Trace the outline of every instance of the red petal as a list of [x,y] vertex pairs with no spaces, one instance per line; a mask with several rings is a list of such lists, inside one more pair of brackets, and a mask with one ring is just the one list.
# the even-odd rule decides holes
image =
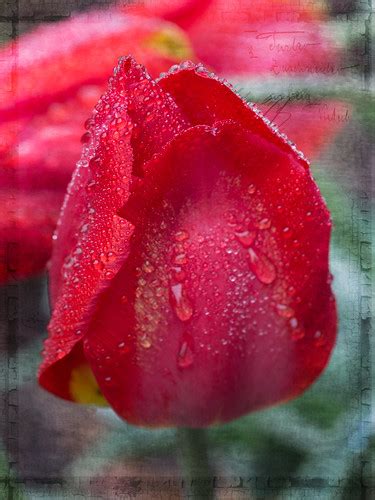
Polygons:
[[192,64],[184,63],[178,68],[159,80],[160,86],[166,91],[170,93],[185,117],[192,125],[204,124],[211,125],[218,121],[231,119],[239,123],[246,128],[267,138],[286,151],[290,151],[291,147],[287,139],[282,137],[269,127],[252,106],[249,105],[233,92],[232,88],[223,80],[216,78],[203,67]]
[[74,367],[74,359],[67,358],[69,354],[74,357],[73,348],[84,335],[87,320],[101,291],[106,288],[126,257],[128,250],[128,242],[132,229],[131,225],[117,216],[117,211],[128,197],[132,163],[132,152],[130,144],[131,124],[126,113],[127,100],[120,98],[118,86],[110,84],[109,89],[97,105],[90,131],[92,136],[91,141],[86,147],[75,171],[65,200],[57,235],[58,244],[54,253],[51,264],[52,299],[54,304],[53,316],[49,325],[50,338],[45,343],[44,360],[39,373],[41,385],[62,397],[67,397],[69,378],[63,379],[59,376],[61,363],[70,368]]
[[231,75],[257,75],[267,73],[275,77],[290,77],[316,75],[332,76],[338,72],[336,49],[331,36],[325,33],[323,26],[313,22],[264,22],[234,27],[236,25],[224,26],[211,24],[204,31],[202,26],[198,26],[189,32],[195,52],[200,60],[209,65],[220,74]]
[[291,150],[287,153],[266,138],[233,124],[223,124],[218,128],[196,127],[179,135],[146,169],[149,174],[130,198],[124,213],[135,225],[128,259],[99,300],[91,320],[88,334],[84,341],[85,351],[103,393],[116,411],[130,422],[152,425],[175,425],[202,426],[235,418],[245,413],[295,396],[311,384],[325,366],[334,342],[336,327],[335,305],[329,283],[328,256],[330,225],[328,212],[310,173]]
[[102,92],[102,88],[98,86],[83,86],[76,95],[62,103],[54,103],[43,113],[0,124],[0,132],[3,139],[0,149],[0,160],[1,164],[0,177],[0,185],[14,187],[21,189],[58,189],[65,190],[70,179],[76,163],[80,157],[82,146],[80,138],[86,133],[84,123],[91,113]]
[[134,154],[133,174],[142,176],[142,165],[156,153],[160,151],[161,147],[170,140],[179,132],[187,128],[191,124],[185,118],[176,104],[169,94],[165,92],[161,86],[150,78],[144,67],[137,64],[132,58],[128,58],[125,64],[117,70],[117,78],[122,71],[123,76],[119,83],[123,93],[128,98],[128,105],[127,110],[133,126],[131,142]]
[[183,1],[179,0],[160,0],[157,2],[147,0],[143,2],[138,2],[134,4],[126,5],[121,9],[127,12],[133,12],[142,16],[157,17],[170,21],[185,29],[186,29],[202,17],[207,9],[216,2],[209,0],[187,0]]
[[[182,128],[186,127],[174,102],[148,75],[143,68],[130,58],[121,60],[110,83],[109,91],[102,99],[92,120],[89,132],[93,137],[75,171],[62,214],[57,235],[57,242],[51,265],[51,292],[54,310],[49,329],[51,336],[46,345],[46,358],[41,370],[41,383],[46,387],[55,387],[52,391],[66,398],[68,375],[64,382],[57,374],[62,369],[54,364],[68,355],[75,344],[84,336],[88,318],[98,296],[105,289],[127,255],[128,241],[132,227],[116,214],[127,198],[134,167],[155,153]],[[64,366],[69,366],[69,360],[64,362]],[[170,118],[166,123],[165,114]]]
[[0,190],[0,283],[15,279],[23,278],[43,271],[50,255],[52,244],[51,236],[55,227],[64,193],[60,191],[52,192],[42,191],[34,193],[4,189]]
[[138,12],[143,15],[147,15],[163,18],[175,23],[187,29],[196,22],[203,23],[205,20],[207,26],[212,23],[216,25],[225,22],[229,24],[235,24],[248,22],[261,21],[269,19],[289,19],[308,20],[322,18],[324,13],[322,6],[319,2],[315,5],[311,3],[298,5],[293,0],[289,3],[284,0],[251,0],[247,1],[235,0],[227,1],[229,0],[160,0],[156,2],[153,0],[146,0],[135,5],[127,5],[122,9]]

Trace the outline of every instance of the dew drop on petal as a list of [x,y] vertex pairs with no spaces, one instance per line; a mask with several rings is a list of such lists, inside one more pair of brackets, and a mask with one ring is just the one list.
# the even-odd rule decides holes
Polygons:
[[256,232],[254,231],[244,231],[242,232],[236,232],[235,235],[237,239],[245,248],[249,248],[252,245],[255,240],[256,236]]
[[298,340],[302,339],[305,335],[305,334],[304,330],[300,328],[297,328],[293,330],[291,335],[293,340]]
[[290,322],[290,326],[294,329],[297,328],[298,324],[298,322],[296,318],[294,316],[292,319],[291,317],[289,324]]
[[254,194],[256,190],[256,188],[254,184],[250,184],[248,187],[248,193],[250,194]]
[[249,256],[250,268],[257,278],[261,282],[265,284],[271,284],[275,280],[276,276],[276,270],[274,264],[263,254],[257,253],[251,248],[249,248],[248,251]]
[[270,228],[271,224],[271,220],[267,218],[264,218],[255,224],[256,226],[257,227],[262,230]]
[[140,345],[145,349],[149,349],[151,347],[152,343],[150,339],[146,336],[141,336],[139,340]]
[[187,341],[186,340],[181,343],[178,355],[178,359],[177,362],[179,367],[183,369],[187,368],[193,364],[193,353]]
[[175,267],[174,270],[174,279],[179,282],[183,281],[186,277],[186,275],[185,271],[183,271],[181,267]]
[[316,346],[318,347],[323,346],[326,342],[326,341],[321,331],[320,332],[319,330],[314,333],[314,341]]
[[182,265],[187,263],[187,261],[186,254],[182,253],[175,256],[174,263],[178,265]]
[[290,307],[284,304],[277,304],[276,307],[277,312],[279,315],[280,316],[286,318],[292,318],[294,314],[294,310]]
[[193,313],[193,308],[184,291],[182,284],[178,283],[179,284],[172,285],[171,288],[170,301],[173,308],[178,318],[182,321],[188,321],[191,317]]
[[143,268],[144,272],[149,274],[153,272],[155,268],[153,266],[149,261],[145,261],[142,268]]
[[120,300],[121,300],[122,305],[123,304],[126,304],[128,301],[128,297],[125,295],[123,295]]
[[179,242],[182,241],[183,241],[189,238],[189,236],[188,232],[184,230],[179,230],[181,231],[176,232],[175,236],[175,240]]

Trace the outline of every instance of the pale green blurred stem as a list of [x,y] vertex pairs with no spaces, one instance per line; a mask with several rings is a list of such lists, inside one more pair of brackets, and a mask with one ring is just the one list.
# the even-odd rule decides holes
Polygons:
[[179,448],[182,461],[182,472],[185,482],[184,492],[190,494],[189,498],[196,500],[201,500],[205,499],[210,500],[214,499],[213,488],[213,483],[214,475],[210,467],[207,449],[207,438],[205,429],[179,428],[177,431],[177,443]]

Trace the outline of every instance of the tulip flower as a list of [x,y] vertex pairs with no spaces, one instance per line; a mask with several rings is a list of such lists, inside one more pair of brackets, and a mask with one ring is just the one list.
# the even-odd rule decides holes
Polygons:
[[328,256],[331,225],[329,213],[303,155],[225,82],[199,65],[183,63],[155,81],[131,57],[121,59],[89,123],[87,141],[70,183],[58,227],[50,269],[50,288],[53,312],[39,375],[40,385],[54,394],[69,401],[110,405],[123,419],[138,425],[203,427],[219,422],[226,422],[249,412],[296,397],[314,382],[327,364],[336,335],[336,310],[328,264]]
[[[292,20],[284,3],[276,2],[276,6],[264,1],[241,4],[241,10],[235,2],[227,14],[222,1],[189,1],[148,3],[144,6],[113,7],[104,12],[91,12],[75,16],[66,21],[40,27],[0,50],[1,67],[0,86],[4,91],[0,98],[0,195],[5,201],[0,229],[0,283],[13,278],[23,278],[43,271],[51,252],[52,237],[63,196],[84,141],[88,138],[84,125],[95,103],[104,90],[106,82],[118,57],[130,53],[147,66],[151,75],[156,76],[174,63],[194,56],[194,50],[199,58],[221,74],[235,74],[243,77],[265,73],[278,76],[280,72],[294,76],[320,71],[323,65],[333,65],[336,55],[331,40],[325,37],[318,22],[323,18],[321,11],[310,7],[299,10],[297,18]],[[317,109],[288,104],[283,110],[280,128],[310,156],[316,155],[341,126],[340,122],[321,122]],[[272,110],[270,118],[265,110],[266,117],[279,123]],[[293,118],[285,119],[285,112]],[[38,210],[29,209],[37,204]]]

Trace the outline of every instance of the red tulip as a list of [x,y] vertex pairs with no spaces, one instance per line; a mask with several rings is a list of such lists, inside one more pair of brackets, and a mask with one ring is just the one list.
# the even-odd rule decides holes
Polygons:
[[328,362],[336,331],[336,312],[328,267],[328,252],[331,223],[328,211],[303,156],[222,81],[199,66],[187,62],[155,81],[129,57],[120,61],[106,93],[99,102],[89,128],[90,139],[77,166],[64,205],[52,259],[50,278],[53,312],[39,377],[42,386],[56,395],[72,401],[104,402],[104,397],[119,415],[131,423],[154,426],[171,425],[197,427],[230,420],[246,413],[297,396],[317,378]]

